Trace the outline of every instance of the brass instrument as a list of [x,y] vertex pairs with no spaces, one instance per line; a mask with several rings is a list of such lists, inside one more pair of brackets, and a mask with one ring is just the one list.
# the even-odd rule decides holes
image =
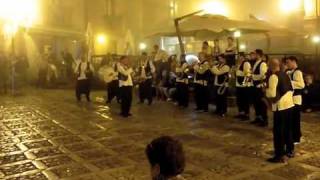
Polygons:
[[[223,85],[219,87],[217,91],[218,96],[219,95],[221,95],[225,94],[225,93],[228,88],[227,83],[228,83],[230,78],[230,74],[228,72],[228,74],[224,80],[225,81],[221,84]],[[223,64],[219,63],[214,66],[218,67],[222,65]]]
[[223,83],[223,85],[218,88],[217,93],[218,95],[222,95],[225,94],[226,90],[227,90],[228,86],[226,85],[229,80],[229,77],[225,78],[225,79]]

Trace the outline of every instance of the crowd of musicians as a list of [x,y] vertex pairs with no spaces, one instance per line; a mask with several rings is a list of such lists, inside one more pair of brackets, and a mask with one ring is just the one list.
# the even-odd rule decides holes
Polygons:
[[[255,117],[250,123],[260,127],[264,127],[268,126],[268,108],[270,107],[274,113],[273,117],[274,121],[273,126],[275,156],[268,161],[273,162],[284,162],[289,158],[294,157],[294,144],[300,142],[301,135],[300,118],[300,112],[302,101],[302,90],[305,86],[302,72],[298,67],[298,61],[296,57],[292,56],[280,60],[276,59],[268,60],[268,56],[264,55],[263,50],[258,49],[248,54],[242,52],[236,53],[236,48],[231,46],[224,52],[220,52],[220,48],[211,48],[207,42],[203,42],[202,51],[196,56],[186,56],[182,55],[178,61],[175,56],[168,57],[167,53],[155,45],[154,50],[150,55],[143,53],[140,61],[138,67],[134,68],[130,66],[130,59],[126,56],[122,56],[119,61],[114,63],[112,67],[114,74],[110,74],[113,80],[108,83],[108,90],[107,103],[109,103],[116,97],[121,106],[121,116],[126,117],[131,116],[130,110],[132,102],[133,89],[137,84],[138,88],[139,102],[144,104],[145,100],[151,106],[155,97],[161,98],[162,95],[169,96],[168,99],[174,97],[177,105],[183,108],[189,107],[190,89],[193,89],[193,94],[196,112],[208,112],[211,95],[213,90],[215,95],[215,103],[216,107],[215,112],[221,118],[225,117],[228,110],[228,92],[231,78],[231,72],[235,73],[236,96],[238,109],[238,114],[234,117],[242,121],[250,120],[250,107],[254,106]],[[77,100],[81,101],[81,94],[84,93],[88,101],[90,101],[90,88],[88,77],[92,76],[93,70],[89,62],[83,61],[79,62],[75,71],[78,75],[78,81],[76,89]],[[170,90],[170,86],[174,86],[174,94]]]

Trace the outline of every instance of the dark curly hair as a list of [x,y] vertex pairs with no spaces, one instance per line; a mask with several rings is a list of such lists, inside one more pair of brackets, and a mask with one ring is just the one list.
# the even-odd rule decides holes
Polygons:
[[164,136],[156,139],[151,142],[146,148],[146,154],[151,165],[153,168],[156,164],[160,166],[160,174],[165,177],[167,178],[174,177],[180,174],[184,171],[185,167],[185,156],[182,144],[181,142],[169,136]]

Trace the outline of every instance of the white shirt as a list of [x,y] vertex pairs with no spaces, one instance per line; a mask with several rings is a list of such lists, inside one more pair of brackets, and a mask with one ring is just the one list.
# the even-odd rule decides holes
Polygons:
[[148,60],[148,61],[147,60],[141,68],[141,78],[147,79],[147,78],[151,79],[149,78],[153,78],[151,77],[147,77],[146,73],[145,68],[148,64],[149,62],[149,64],[151,71],[152,74],[155,73],[155,67],[153,63],[153,62]]
[[[243,69],[243,71],[240,70],[240,66],[239,65],[236,72],[236,76],[239,77],[250,78],[251,74],[251,64],[248,62],[244,62]],[[241,84],[240,85],[238,81],[236,81],[236,87],[249,87],[253,85],[251,81],[247,81],[245,78],[245,82]]]
[[[303,77],[303,73],[299,70],[292,70],[287,72],[291,80],[292,86],[294,90],[300,90],[304,89],[305,85],[304,79]],[[300,95],[297,95],[293,96],[293,98],[294,104],[298,105],[302,105],[302,96]],[[292,73],[294,73],[293,75],[293,79],[291,79],[292,77]]]
[[[293,91],[289,91],[281,97],[277,102],[272,104],[272,111],[280,111],[288,109],[293,107],[294,106],[293,97]],[[275,98],[277,94],[278,78],[278,76],[273,74],[273,75],[270,76],[268,83],[269,86],[268,87],[266,90],[266,96],[269,98]]]
[[157,62],[161,60],[162,62],[166,62],[168,59],[168,53],[165,51],[160,49],[160,51],[159,49],[155,56],[154,61]]
[[219,84],[218,80],[218,76],[219,76],[226,73],[230,72],[230,68],[229,66],[225,64],[226,65],[220,66],[221,65],[214,66],[211,70],[211,71],[215,76],[214,85],[217,86],[224,86],[228,87],[228,83],[226,81],[225,84]]
[[119,63],[117,64],[118,68],[118,72],[122,74],[123,75],[128,76],[127,80],[125,81],[119,79],[119,87],[128,86],[133,86],[133,82],[131,74],[133,73],[133,69],[132,68],[128,68],[123,65],[124,64]]
[[254,74],[254,73],[258,67],[258,66],[262,60],[260,59],[261,60],[257,60],[254,65],[252,71],[252,79],[255,81],[260,81],[265,79],[266,78],[266,74],[268,69],[267,64],[264,62],[261,63],[259,72],[261,73],[257,74]]
[[[86,72],[88,68],[87,65],[88,67],[88,62],[83,62],[80,60],[79,59],[76,63],[75,69],[74,71],[77,75],[79,72],[79,67],[81,64],[80,71],[80,77],[79,75],[77,79],[79,80],[83,80],[87,79],[86,74]],[[91,63],[90,64],[89,70],[90,69],[93,73],[94,69]]]

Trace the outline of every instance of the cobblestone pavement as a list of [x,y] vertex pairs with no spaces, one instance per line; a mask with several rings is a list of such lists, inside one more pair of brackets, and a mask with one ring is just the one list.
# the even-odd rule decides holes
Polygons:
[[231,118],[220,119],[210,114],[196,114],[189,110],[182,110],[169,103],[159,102],[150,107],[146,105],[133,105],[133,118],[127,119],[119,118],[118,114],[119,106],[115,103],[108,107],[103,105],[101,98],[104,92],[94,92],[95,102],[90,104],[85,103],[77,104],[74,99],[72,90],[32,90],[29,95],[18,97],[0,97],[0,179],[38,179],[75,179],[140,180],[149,179],[149,166],[144,154],[144,148],[149,141],[161,135],[171,135],[177,137],[184,143],[187,159],[187,167],[183,176],[187,179],[203,180],[226,179],[273,179],[320,179],[320,124],[320,114],[315,113],[304,115],[303,120],[304,142],[297,149],[297,157],[293,159],[287,164],[269,164],[264,161],[272,155],[272,143],[271,128],[263,129],[254,127],[248,123],[239,122]]

